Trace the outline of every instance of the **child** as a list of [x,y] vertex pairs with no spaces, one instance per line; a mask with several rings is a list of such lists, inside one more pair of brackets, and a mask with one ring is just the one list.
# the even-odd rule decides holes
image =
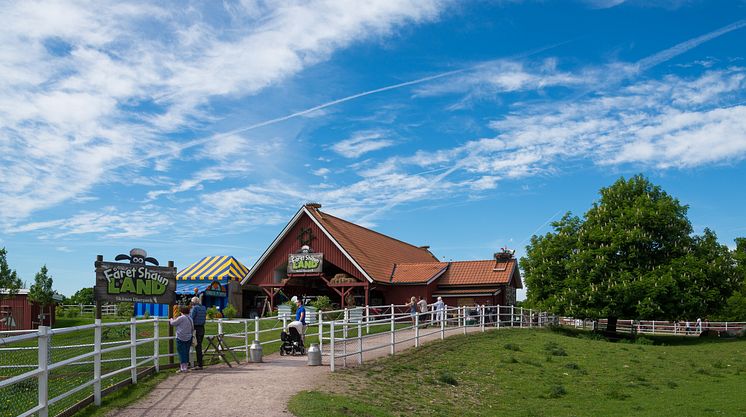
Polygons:
[[189,354],[192,338],[192,334],[194,327],[192,320],[189,314],[190,310],[188,306],[182,306],[180,309],[181,314],[178,318],[170,318],[169,323],[176,328],[176,335],[177,347],[180,363],[180,373],[184,373],[188,371]]

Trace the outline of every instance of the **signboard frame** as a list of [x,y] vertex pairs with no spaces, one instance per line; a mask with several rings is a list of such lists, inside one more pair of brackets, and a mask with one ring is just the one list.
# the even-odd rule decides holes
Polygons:
[[172,304],[176,302],[176,277],[177,269],[172,266],[164,267],[133,263],[122,263],[97,260],[95,264],[96,282],[94,289],[94,295],[98,304],[107,303],[131,302],[135,303]]
[[300,253],[290,254],[288,258],[287,274],[321,273],[323,269],[323,253],[318,253],[302,252]]

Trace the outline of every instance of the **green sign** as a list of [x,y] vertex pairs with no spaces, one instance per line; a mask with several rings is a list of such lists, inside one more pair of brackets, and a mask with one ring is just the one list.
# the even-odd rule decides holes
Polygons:
[[289,255],[288,266],[288,274],[299,273],[317,273],[322,271],[323,263],[323,253],[300,253]]
[[138,264],[125,264],[121,263],[97,261],[95,265],[96,269],[96,280],[95,295],[97,301],[110,302],[137,302],[163,304],[172,304],[175,300],[176,278],[176,268],[163,267]]

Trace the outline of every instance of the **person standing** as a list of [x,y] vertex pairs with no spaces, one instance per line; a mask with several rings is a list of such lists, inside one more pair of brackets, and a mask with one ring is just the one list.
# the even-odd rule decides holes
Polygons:
[[691,324],[689,320],[687,319],[685,323],[685,334],[688,335],[690,334],[691,330]]
[[700,317],[698,317],[696,321],[696,329],[697,333],[702,333],[702,321]]
[[405,306],[407,307],[410,314],[411,319],[413,326],[415,323],[417,312],[417,301],[416,299],[413,295]]
[[441,322],[444,318],[444,311],[445,305],[442,299],[442,297],[437,297],[437,301],[435,302],[434,306],[436,313],[436,321]]
[[428,305],[426,300],[424,300],[422,296],[419,296],[419,300],[417,303],[418,310],[420,314],[420,324],[422,324],[423,320],[424,319],[428,309]]
[[195,367],[196,370],[203,370],[203,355],[202,344],[205,332],[206,314],[206,308],[201,303],[200,299],[196,296],[191,299],[192,308],[190,314],[194,325],[196,342],[195,349],[197,363]]
[[[300,322],[302,326],[302,330],[301,337],[304,342],[305,340],[305,334],[307,326],[306,323],[306,311],[301,299],[296,296],[291,297],[291,301],[295,303],[297,307],[295,319],[296,322]],[[293,323],[289,324],[293,326]]]
[[179,317],[169,319],[169,324],[175,327],[176,333],[177,350],[180,362],[180,373],[184,373],[188,371],[189,354],[192,338],[192,334],[194,327],[192,320],[189,314],[190,310],[188,306],[182,306],[180,309],[181,314]]

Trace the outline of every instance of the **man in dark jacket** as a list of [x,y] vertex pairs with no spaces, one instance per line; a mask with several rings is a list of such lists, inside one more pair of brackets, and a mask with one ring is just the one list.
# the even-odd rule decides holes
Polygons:
[[201,370],[203,366],[203,357],[202,342],[205,334],[206,308],[201,303],[200,299],[196,296],[191,299],[191,304],[192,306],[190,314],[194,324],[196,340],[196,344],[195,348],[197,360],[196,370]]

